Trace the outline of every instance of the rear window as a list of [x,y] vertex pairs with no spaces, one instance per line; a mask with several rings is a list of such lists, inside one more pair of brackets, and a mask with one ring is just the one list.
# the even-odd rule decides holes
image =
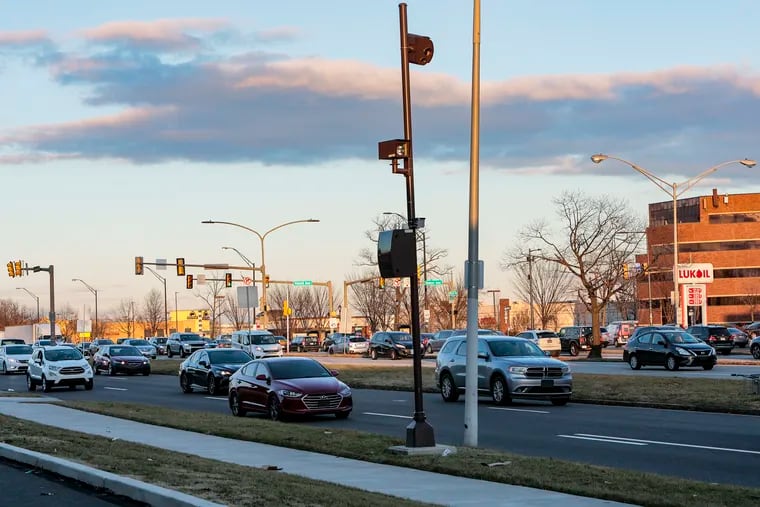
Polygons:
[[198,341],[203,339],[199,336],[201,335],[193,334],[182,334],[180,337],[180,341]]
[[710,327],[709,330],[710,335],[717,336],[731,336],[731,334],[726,327]]
[[542,331],[537,333],[538,338],[553,338],[558,337],[556,333],[551,331]]

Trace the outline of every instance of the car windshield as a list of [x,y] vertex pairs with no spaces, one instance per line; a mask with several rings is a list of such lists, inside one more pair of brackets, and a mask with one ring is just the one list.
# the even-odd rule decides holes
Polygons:
[[7,345],[6,348],[6,353],[9,355],[27,355],[32,354],[33,350],[31,346],[25,345]]
[[499,357],[520,357],[545,356],[544,352],[537,346],[531,342],[527,341],[509,340],[496,340],[492,341],[489,341],[488,344],[494,356]]
[[398,333],[389,333],[389,335],[393,341],[397,343],[400,342],[410,342],[412,341],[412,337],[410,334],[401,332],[396,332]]
[[271,335],[260,335],[251,337],[251,342],[258,345],[265,344],[276,344],[277,342],[276,338]]
[[105,339],[103,340],[99,340],[95,343],[98,345],[113,344],[113,341],[109,339]]
[[52,344],[52,341],[50,340],[39,340],[38,343],[41,346],[48,346]]
[[130,345],[137,346],[141,346],[152,345],[146,340],[140,339],[136,339],[134,340],[130,340]]
[[157,338],[153,340],[153,341],[158,344],[165,344],[167,340],[167,338]]
[[674,343],[697,343],[702,342],[690,334],[685,332],[670,332],[668,333],[664,333],[669,342]]
[[326,377],[331,377],[332,375],[327,369],[318,362],[313,360],[285,360],[281,361],[273,361],[267,363],[271,370],[273,378],[282,380],[287,379],[305,378]]
[[52,350],[48,349],[44,352],[45,359],[52,361],[78,360],[83,358],[82,354],[75,348],[68,347],[66,348]]
[[181,335],[180,336],[180,341],[203,341],[203,340],[200,335],[194,334],[183,334]]
[[249,362],[252,358],[245,352],[241,350],[231,350],[220,350],[208,351],[208,354],[211,364],[241,364]]
[[115,347],[110,347],[110,354],[113,356],[141,356],[140,351],[136,348],[132,346],[119,346]]

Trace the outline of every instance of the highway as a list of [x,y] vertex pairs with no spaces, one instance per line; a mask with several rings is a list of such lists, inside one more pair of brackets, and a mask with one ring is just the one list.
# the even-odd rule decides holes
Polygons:
[[[525,455],[540,456],[674,476],[710,482],[760,487],[760,476],[753,472],[760,467],[760,416],[751,416],[580,404],[557,407],[541,402],[519,402],[507,407],[495,406],[482,397],[479,409],[479,445]],[[182,394],[175,376],[153,375],[149,377],[97,377],[93,391],[54,390],[50,395],[63,400],[90,400],[138,403],[181,409],[229,414],[226,397],[210,397],[206,393]],[[412,392],[354,390],[354,411],[348,420],[339,421],[331,417],[312,418],[287,424],[305,424],[326,428],[345,428],[396,436],[403,439],[413,410]],[[462,444],[464,403],[446,404],[438,394],[426,394],[424,400],[427,417],[435,429],[437,442],[458,445]],[[0,376],[0,390],[26,391],[24,376]],[[619,368],[628,368],[622,363],[608,363]],[[681,376],[691,372],[674,372]]]

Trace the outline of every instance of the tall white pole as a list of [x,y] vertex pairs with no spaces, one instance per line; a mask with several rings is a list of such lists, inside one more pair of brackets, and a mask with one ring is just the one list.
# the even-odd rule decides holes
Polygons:
[[677,196],[677,184],[674,183],[672,195],[673,197],[673,250],[674,254],[673,261],[673,271],[674,293],[673,299],[674,317],[675,324],[678,325],[682,323],[680,318],[679,305],[679,300],[678,267],[678,241]]

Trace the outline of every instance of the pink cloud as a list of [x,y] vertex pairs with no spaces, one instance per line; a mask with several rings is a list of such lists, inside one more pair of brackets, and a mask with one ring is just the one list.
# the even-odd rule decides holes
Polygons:
[[48,41],[48,37],[47,32],[40,30],[29,30],[27,31],[12,31],[0,32],[0,45],[26,45]]
[[172,48],[184,48],[197,46],[198,41],[187,34],[187,32],[212,32],[221,28],[228,26],[228,21],[217,19],[187,18],[185,19],[163,19],[152,21],[122,21],[106,23],[97,27],[89,29],[83,31],[84,36],[91,41],[105,42],[123,40],[129,40],[139,44]]

